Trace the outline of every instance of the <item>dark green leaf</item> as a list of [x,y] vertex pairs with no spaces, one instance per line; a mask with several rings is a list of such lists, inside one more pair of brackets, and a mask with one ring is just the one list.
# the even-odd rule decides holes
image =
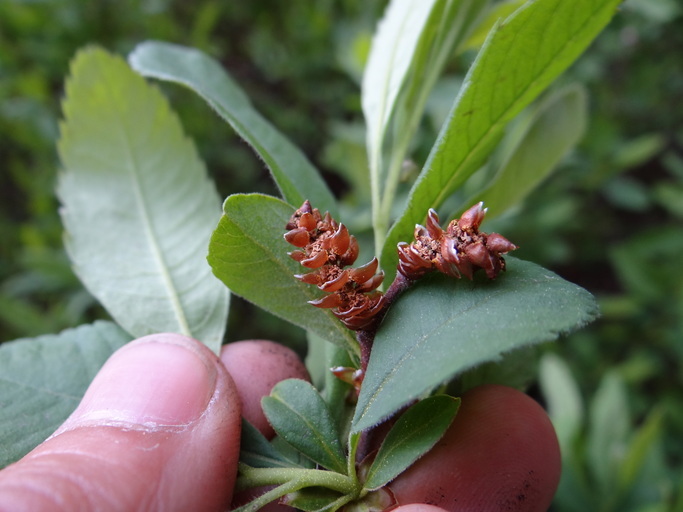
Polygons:
[[538,360],[543,347],[538,345],[534,345],[520,348],[504,354],[497,360],[482,364],[463,373],[446,388],[449,395],[460,396],[470,389],[487,384],[494,384],[506,386],[525,391],[538,375]]
[[322,487],[310,487],[288,494],[284,499],[283,504],[293,508],[307,512],[323,512],[336,510],[342,505],[348,502],[351,498],[338,492]]
[[434,387],[468,369],[489,361],[495,361],[503,354],[518,348],[554,339],[561,334],[583,325],[597,317],[597,307],[593,297],[583,289],[534,264],[508,257],[508,270],[493,281],[479,274],[473,281],[451,279],[439,274],[427,277],[410,289],[392,306],[376,337],[354,418],[353,432],[373,426],[408,402]]
[[619,466],[617,471],[618,475],[618,487],[620,492],[627,492],[633,488],[642,472],[647,469],[647,459],[663,440],[663,434],[664,416],[663,407],[659,406],[658,408],[654,408],[648,415],[645,421],[634,434],[628,445],[626,453],[623,453],[623,461]]
[[340,441],[338,432],[327,406],[315,388],[307,382],[299,379],[288,379],[277,384],[273,389],[270,396],[262,398],[262,406],[268,420],[278,435],[301,452],[322,466],[333,471],[346,474],[347,465]]
[[447,395],[435,395],[422,400],[403,413],[388,433],[380,448],[378,453],[369,470],[363,486],[367,489],[372,490],[380,488],[395,478],[434,446],[451,424],[460,406],[460,399],[451,397]]
[[297,467],[286,458],[283,457],[275,447],[252,425],[248,421],[243,419],[240,441],[240,462],[255,468],[284,467]]
[[475,171],[482,165],[501,136],[505,125],[535,98],[579,56],[609,21],[621,0],[537,0],[526,4],[503,22],[494,27],[467,75],[449,116],[410,195],[407,207],[388,235],[382,254],[382,265],[390,280],[395,271],[396,245],[399,241],[410,241],[415,222],[422,222],[429,207],[436,208]]
[[229,196],[224,205],[224,213],[211,239],[208,259],[215,275],[225,283],[232,291],[268,311],[313,332],[325,339],[343,346],[348,350],[357,351],[357,344],[350,331],[328,310],[312,306],[306,302],[318,298],[323,294],[314,286],[303,283],[292,276],[308,271],[286,254],[296,248],[284,241],[285,226],[294,209],[279,199],[258,194],[240,195]]
[[49,335],[3,343],[0,347],[0,467],[16,461],[53,433],[76,407],[96,373],[112,353],[132,338],[113,323],[101,321],[67,330],[57,335]]
[[280,437],[276,436],[271,440],[271,444],[275,450],[276,449],[282,458],[287,461],[290,467],[310,469],[315,469],[316,463],[307,457],[298,450],[289,444]]
[[58,191],[62,204],[61,214],[66,231],[65,242],[76,272],[85,285],[124,329],[136,337],[158,332],[177,332],[199,339],[217,352],[222,342],[228,311],[228,291],[213,276],[205,258],[211,231],[220,214],[220,199],[192,143],[186,136],[162,94],[129,68],[125,61],[100,49],[91,48],[80,52],[73,61],[63,106],[65,118],[58,147],[64,171],[60,176]]
[[132,67],[143,75],[184,85],[198,94],[249,143],[268,166],[285,200],[298,208],[306,198],[315,201],[315,206],[336,216],[337,209],[334,197],[318,172],[299,149],[278,131],[256,111],[243,91],[226,72],[217,61],[198,50],[167,43],[150,41],[138,45],[128,58]]

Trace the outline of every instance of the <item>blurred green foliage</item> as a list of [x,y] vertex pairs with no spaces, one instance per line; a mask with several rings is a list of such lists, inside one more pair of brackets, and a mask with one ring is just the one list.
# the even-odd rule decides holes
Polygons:
[[[583,82],[590,95],[589,130],[579,147],[525,203],[492,225],[521,246],[516,256],[542,264],[597,295],[604,315],[598,322],[548,348],[563,360],[576,381],[577,392],[592,405],[579,420],[587,437],[578,434],[565,457],[577,462],[587,502],[599,510],[613,510],[614,502],[600,498],[610,478],[591,472],[589,460],[597,449],[590,433],[601,420],[599,404],[613,395],[628,404],[628,410],[613,419],[624,432],[654,431],[639,471],[655,465],[644,491],[629,495],[629,510],[676,511],[683,505],[679,487],[683,479],[683,167],[683,9],[677,0],[626,0],[616,18],[587,53],[559,82]],[[8,0],[0,4],[0,340],[55,332],[105,315],[74,277],[63,251],[53,183],[59,167],[55,150],[62,85],[69,61],[77,49],[93,42],[125,55],[141,40],[156,39],[197,47],[220,59],[249,95],[258,109],[307,153],[349,207],[367,202],[364,141],[358,82],[373,29],[384,2],[355,0],[224,2],[217,0],[194,2],[155,0],[83,2],[79,0]],[[224,195],[237,192],[275,192],[264,166],[200,100],[180,88],[165,89]],[[228,338],[269,337],[300,344],[302,336],[287,325],[234,299]],[[454,60],[436,91],[412,155],[419,168],[444,116],[440,92],[454,89],[465,66]],[[369,213],[358,209],[345,223],[362,232],[369,227]],[[571,493],[558,493],[556,510],[570,510]],[[406,176],[414,172],[414,165],[406,163]]]

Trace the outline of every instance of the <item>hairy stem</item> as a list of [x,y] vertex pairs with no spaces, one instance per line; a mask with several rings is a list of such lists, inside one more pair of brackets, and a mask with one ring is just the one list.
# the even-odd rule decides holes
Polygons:
[[388,310],[397,298],[412,285],[415,281],[408,278],[400,272],[397,272],[396,277],[384,295],[384,305],[380,311],[376,314],[371,325],[367,329],[356,331],[356,337],[360,347],[361,354],[360,365],[362,371],[361,380],[364,375],[368,364],[373,343],[378,329],[382,321]]
[[314,469],[292,468],[256,468],[240,463],[240,475],[236,484],[237,490],[260,486],[282,484],[295,482],[296,490],[306,487],[315,486],[325,487],[339,492],[352,494],[358,491],[359,487],[357,479],[332,471]]

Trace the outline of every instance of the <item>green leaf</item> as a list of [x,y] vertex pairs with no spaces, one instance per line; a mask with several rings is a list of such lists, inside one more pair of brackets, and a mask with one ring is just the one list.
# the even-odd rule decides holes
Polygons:
[[324,512],[337,510],[343,505],[351,501],[352,496],[340,494],[341,493],[322,487],[309,487],[289,494],[284,497],[282,504],[295,509],[307,512]]
[[243,418],[240,440],[240,462],[255,468],[284,467],[297,467],[281,454],[251,423]]
[[511,134],[516,140],[506,147],[507,156],[489,188],[479,193],[471,200],[466,202],[467,206],[483,200],[493,216],[502,215],[507,210],[524,200],[551,172],[568,151],[578,143],[585,130],[587,119],[587,100],[585,90],[582,86],[575,84],[553,94],[525,116],[517,126],[516,133]]
[[527,3],[506,20],[494,27],[468,73],[447,120],[410,195],[407,207],[390,231],[382,252],[382,266],[390,280],[395,273],[396,243],[410,239],[416,222],[422,222],[429,208],[436,208],[474,172],[482,165],[500,138],[507,123],[532,101],[581,54],[612,17],[620,0],[578,0],[571,2],[560,0],[538,0]]
[[502,355],[498,360],[482,364],[459,375],[456,381],[450,383],[447,389],[449,395],[460,396],[470,389],[487,384],[493,384],[511,387],[523,391],[527,389],[537,376],[538,372],[538,359],[543,347],[538,345],[523,347]]
[[[422,118],[426,101],[448,58],[452,56],[457,46],[465,40],[482,11],[486,9],[488,2],[483,0],[435,0],[421,2],[393,1],[389,6],[375,36],[363,79],[362,102],[367,128],[367,141],[373,201],[373,224],[375,231],[376,251],[379,255],[389,223],[389,219],[406,153]],[[390,156],[387,165],[382,161],[384,153]]]
[[281,437],[275,436],[270,443],[273,448],[276,449],[280,456],[284,460],[288,462],[289,467],[297,468],[314,469],[316,465],[316,463],[307,457],[301,452],[285,441]]
[[90,48],[79,53],[73,61],[63,106],[65,118],[58,147],[63,169],[57,190],[62,203],[61,216],[66,229],[65,242],[76,272],[85,285],[122,327],[135,337],[157,332],[177,332],[199,339],[217,352],[221,344],[227,319],[228,291],[212,274],[205,258],[210,235],[220,213],[220,199],[192,143],[186,138],[178,121],[161,94],[130,69],[124,61],[100,49]]
[[510,16],[513,12],[523,5],[528,0],[505,0],[494,5],[487,10],[486,15],[480,22],[467,40],[462,46],[462,51],[466,50],[475,49],[481,47],[484,43],[488,34],[494,26],[498,23],[500,19]]
[[503,353],[556,338],[561,334],[583,325],[597,317],[597,306],[593,297],[583,289],[534,264],[508,257],[507,272],[490,281],[480,274],[472,281],[451,279],[439,274],[430,275],[410,289],[391,307],[375,339],[371,356],[359,398],[352,428],[354,432],[373,426],[405,404],[434,387],[468,369],[486,362],[498,360]]
[[403,413],[388,433],[379,450],[368,472],[364,488],[371,490],[378,489],[391,481],[432,448],[443,435],[450,425],[455,417],[460,405],[460,399],[451,397],[447,395],[435,395],[422,400]]
[[299,379],[288,379],[277,384],[273,389],[270,396],[262,398],[262,405],[265,415],[277,434],[308,457],[322,466],[333,471],[345,474],[347,469],[347,464],[339,438],[339,434],[327,406],[315,388],[307,382]]
[[371,172],[378,173],[384,138],[398,96],[410,69],[413,56],[431,12],[436,4],[443,4],[442,0],[424,0],[419,2],[403,1],[394,1],[390,3],[381,21],[373,38],[371,49],[364,72],[361,91],[362,106],[367,128],[367,143]]
[[306,302],[324,295],[314,286],[306,284],[294,278],[294,274],[303,273],[307,270],[286,254],[296,249],[284,240],[285,226],[294,210],[291,206],[276,198],[259,194],[237,195],[229,196],[224,204],[224,213],[210,241],[208,259],[215,275],[229,287],[232,292],[268,311],[308,330],[327,340],[338,344],[352,351],[358,351],[357,344],[350,331],[327,309],[316,308]]
[[268,167],[285,200],[298,208],[307,198],[315,202],[315,206],[336,216],[337,208],[334,197],[318,172],[299,149],[269,123],[251,104],[243,90],[238,86],[217,61],[198,50],[161,42],[150,41],[138,45],[129,57],[130,66],[143,75],[184,85],[202,97],[251,146]]
[[626,453],[623,454],[623,462],[619,465],[617,470],[618,476],[618,489],[622,492],[627,492],[632,489],[638,477],[646,467],[646,462],[647,458],[656,447],[658,443],[662,441],[663,427],[664,417],[663,408],[659,407],[652,410],[648,415],[644,423],[636,432],[629,444]]
[[569,453],[573,442],[580,431],[583,423],[583,403],[578,386],[571,374],[570,369],[564,361],[554,354],[547,354],[541,360],[539,378],[542,391],[547,404],[548,412],[556,431],[562,449]]
[[612,371],[603,378],[590,406],[589,427],[587,442],[588,461],[592,476],[596,481],[601,494],[607,496],[617,491],[618,472],[623,462],[624,455],[627,450],[628,440],[632,432],[629,407],[629,400],[625,384],[616,371]]
[[93,324],[67,330],[57,335],[49,335],[1,343],[0,348],[0,468],[19,459],[54,432],[77,406],[94,376],[112,353],[132,338],[112,322],[100,321]]

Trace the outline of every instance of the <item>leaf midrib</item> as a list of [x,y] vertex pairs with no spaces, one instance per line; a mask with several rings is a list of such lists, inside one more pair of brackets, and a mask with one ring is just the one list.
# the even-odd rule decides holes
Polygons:
[[477,152],[489,139],[492,133],[498,130],[502,119],[506,118],[509,112],[514,110],[515,106],[519,103],[519,98],[523,98],[527,93],[536,84],[559,55],[576,39],[576,35],[582,32],[584,28],[595,13],[600,11],[604,8],[601,6],[594,10],[590,18],[586,16],[586,20],[579,29],[574,31],[574,35],[563,44],[560,49],[554,53],[552,59],[548,59],[547,63],[536,76],[536,78],[529,83],[509,106],[501,112],[490,125],[488,130],[486,130],[470,148],[466,156],[461,161],[456,172],[452,173],[450,178],[443,187],[439,187],[439,191],[433,204],[441,204],[449,194],[452,187],[452,183],[460,179],[458,170],[462,169],[474,156]]
[[298,411],[288,404],[289,403],[277,397],[272,397],[277,400],[292,413],[301,420],[302,423],[307,426],[319,442],[316,445],[323,448],[323,452],[330,456],[335,465],[339,464],[339,466],[334,468],[327,468],[338,471],[339,467],[345,468],[345,461],[343,458],[339,458],[337,453],[332,450],[332,446],[327,442],[327,438],[321,434],[320,430],[313,427],[317,427],[309,419],[305,417]]
[[437,331],[446,325],[454,321],[473,309],[492,300],[499,295],[505,293],[505,290],[500,290],[487,296],[484,300],[474,303],[470,306],[460,311],[455,315],[448,318],[434,327],[429,331],[420,337],[412,347],[404,353],[404,354],[391,369],[381,380],[374,393],[370,396],[359,417],[359,421],[362,419],[376,399],[385,388],[387,382],[403,365],[408,358],[429,338],[433,332]]
[[[119,117],[118,128],[130,164],[127,170],[130,177],[136,201],[142,220],[142,224],[152,256],[157,265],[162,282],[167,293],[182,335],[192,336],[191,331],[174,282],[167,265],[151,220],[151,216],[147,206],[145,194],[141,182],[141,170],[134,152],[132,146],[123,118],[119,114],[120,110],[116,109],[114,114]],[[116,97],[116,90],[110,90],[111,97]],[[156,98],[151,100],[156,104]]]

